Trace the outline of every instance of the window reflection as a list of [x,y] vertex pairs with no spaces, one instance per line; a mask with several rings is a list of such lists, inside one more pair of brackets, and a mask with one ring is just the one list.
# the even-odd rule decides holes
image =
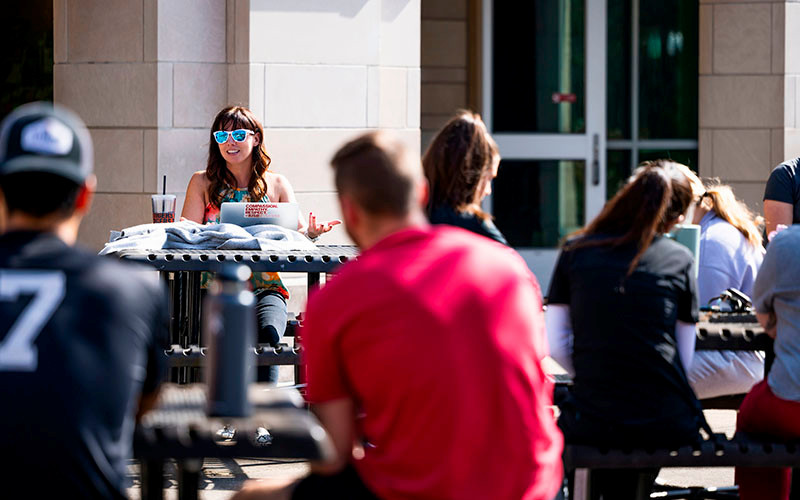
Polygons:
[[523,2],[494,1],[492,85],[493,132],[579,133],[585,131],[585,108],[584,93],[585,71],[584,0],[542,0]]
[[698,23],[698,2],[678,0],[656,2],[640,1],[639,105],[639,138],[644,139],[695,139],[697,134]]
[[492,208],[496,224],[513,247],[556,247],[562,238],[582,227],[584,220],[584,179],[585,161],[548,160],[544,161],[522,160],[503,160],[493,185]]

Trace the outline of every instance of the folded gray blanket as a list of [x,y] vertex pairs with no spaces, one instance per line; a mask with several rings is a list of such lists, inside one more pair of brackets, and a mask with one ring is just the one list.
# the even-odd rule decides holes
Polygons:
[[181,222],[154,224],[144,224],[127,228],[121,231],[111,231],[110,240],[99,253],[103,255],[118,252],[125,249],[151,250],[156,249],[196,249],[219,250],[300,250],[313,249],[317,246],[301,233],[275,225],[257,225],[242,227],[232,224],[201,224],[191,221],[179,221]]

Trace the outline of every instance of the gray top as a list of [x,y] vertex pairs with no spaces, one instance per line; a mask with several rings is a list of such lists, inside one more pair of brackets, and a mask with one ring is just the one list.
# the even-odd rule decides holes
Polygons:
[[777,319],[777,333],[774,345],[775,360],[768,377],[768,383],[774,394],[780,398],[800,402],[800,252],[800,226],[794,225],[778,234],[770,243],[754,286],[753,301],[757,312],[762,313],[774,312]]
[[748,295],[752,295],[755,278],[763,259],[762,247],[756,248],[732,225],[711,211],[704,216],[700,222],[701,229],[698,282],[699,304],[703,306],[729,288],[735,288]]

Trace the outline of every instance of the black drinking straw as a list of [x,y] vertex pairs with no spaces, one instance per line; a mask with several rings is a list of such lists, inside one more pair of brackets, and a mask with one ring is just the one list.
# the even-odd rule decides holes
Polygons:
[[[166,175],[163,176],[162,191],[162,195],[165,195],[166,191]],[[165,197],[162,197],[162,213],[165,212]]]

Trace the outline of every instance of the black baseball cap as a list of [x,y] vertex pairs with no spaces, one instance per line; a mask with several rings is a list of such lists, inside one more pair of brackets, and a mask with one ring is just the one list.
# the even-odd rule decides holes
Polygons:
[[93,170],[93,150],[90,135],[85,125],[79,117],[68,109],[50,102],[34,102],[17,107],[0,123],[0,176],[24,172],[38,172],[58,175],[79,184],[83,183]]

